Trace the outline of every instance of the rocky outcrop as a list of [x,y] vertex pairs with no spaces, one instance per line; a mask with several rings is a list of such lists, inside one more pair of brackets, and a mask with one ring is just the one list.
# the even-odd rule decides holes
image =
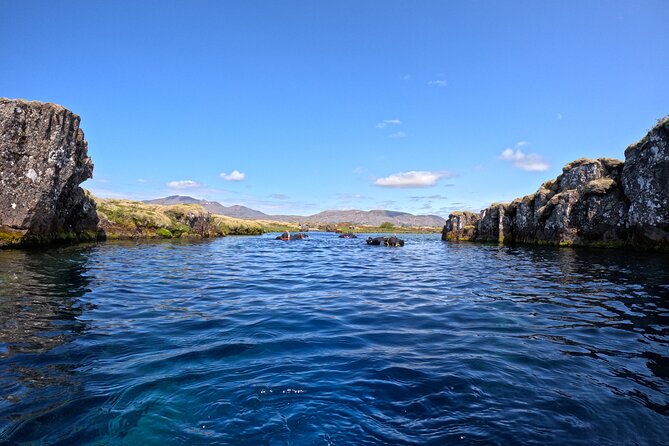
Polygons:
[[79,128],[80,117],[56,104],[0,98],[0,247],[63,240],[96,239],[98,217],[94,205],[79,184],[92,176],[93,164],[87,153],[87,145],[83,131]]
[[449,215],[449,219],[446,221],[443,232],[443,239],[455,241],[460,240],[469,240],[473,237],[476,223],[479,219],[479,215],[475,213],[467,211],[458,211],[460,212],[455,212]]
[[625,194],[630,201],[628,223],[633,242],[651,246],[657,244],[666,246],[669,242],[669,117],[667,117],[648,133],[643,139],[627,148],[625,152],[626,163],[622,170],[622,186]]
[[660,121],[641,141],[628,147],[625,153],[625,162],[609,158],[579,159],[564,166],[562,173],[556,179],[544,183],[535,193],[504,204],[494,204],[477,214],[467,213],[467,224],[471,229],[466,232],[462,230],[464,213],[458,212],[450,215],[442,234],[442,240],[464,240],[482,242],[524,243],[610,247],[625,247],[660,250],[669,250],[669,117]]

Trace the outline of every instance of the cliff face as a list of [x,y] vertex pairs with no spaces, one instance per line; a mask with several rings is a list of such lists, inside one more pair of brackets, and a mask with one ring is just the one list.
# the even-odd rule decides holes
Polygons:
[[669,250],[669,118],[664,118],[641,141],[628,147],[625,153],[625,162],[608,158],[592,159],[580,159],[566,165],[557,179],[546,182],[533,194],[515,200],[511,203],[493,204],[478,215],[469,213],[467,223],[471,229],[467,232],[461,232],[463,213],[451,213],[442,233],[442,240],[466,240],[484,242],[525,243],[635,248]]
[[95,238],[97,234],[96,226],[98,221],[94,205],[79,184],[92,176],[93,164],[87,153],[87,143],[79,126],[80,118],[68,110],[56,104],[0,98],[0,247],[23,244],[42,243],[59,240],[75,240]]

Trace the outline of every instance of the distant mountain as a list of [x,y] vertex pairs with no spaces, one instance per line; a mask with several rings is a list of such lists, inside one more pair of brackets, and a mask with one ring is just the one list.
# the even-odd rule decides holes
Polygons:
[[271,220],[272,217],[262,212],[244,206],[236,205],[226,207],[215,201],[200,200],[187,196],[182,196],[177,195],[151,200],[145,200],[144,203],[151,204],[165,205],[184,204],[197,204],[203,206],[209,213],[244,219]]
[[445,223],[445,219],[439,216],[433,215],[415,215],[403,212],[384,210],[373,210],[369,211],[353,210],[345,210],[341,211],[333,210],[327,210],[306,218],[306,220],[321,223],[329,223],[350,222],[354,224],[378,226],[385,222],[390,222],[397,226],[443,226]]
[[328,210],[309,216],[281,215],[270,215],[241,205],[224,206],[217,202],[213,201],[200,200],[186,196],[172,196],[164,198],[144,201],[145,203],[162,205],[185,204],[199,204],[211,213],[244,219],[267,220],[285,221],[303,223],[315,223],[319,224],[348,222],[353,224],[362,225],[378,226],[385,222],[389,222],[397,226],[421,226],[440,227],[445,224],[445,219],[436,215],[415,215],[403,212],[384,210],[363,211],[359,210]]

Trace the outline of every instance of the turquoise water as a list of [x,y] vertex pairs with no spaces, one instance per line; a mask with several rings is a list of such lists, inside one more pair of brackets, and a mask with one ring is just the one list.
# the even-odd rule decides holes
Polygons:
[[612,251],[446,244],[435,235],[407,235],[405,248],[368,247],[362,239],[340,239],[332,234],[313,234],[305,241],[281,242],[268,236],[229,238],[200,242],[112,243],[34,251],[0,251],[0,443],[18,444],[359,445],[385,444],[468,445],[556,445],[567,444],[654,445],[669,444],[669,256]]

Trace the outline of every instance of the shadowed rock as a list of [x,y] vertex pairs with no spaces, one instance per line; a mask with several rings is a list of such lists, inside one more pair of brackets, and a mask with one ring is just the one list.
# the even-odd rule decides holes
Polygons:
[[460,240],[469,240],[473,237],[476,223],[480,217],[478,214],[467,211],[460,211],[450,214],[442,232],[442,239],[455,241]]
[[95,206],[79,184],[92,176],[93,164],[87,153],[87,145],[83,131],[79,128],[80,118],[65,108],[56,104],[1,98],[0,103],[0,247],[5,246],[66,240],[96,239],[97,233],[96,227],[98,222]]

